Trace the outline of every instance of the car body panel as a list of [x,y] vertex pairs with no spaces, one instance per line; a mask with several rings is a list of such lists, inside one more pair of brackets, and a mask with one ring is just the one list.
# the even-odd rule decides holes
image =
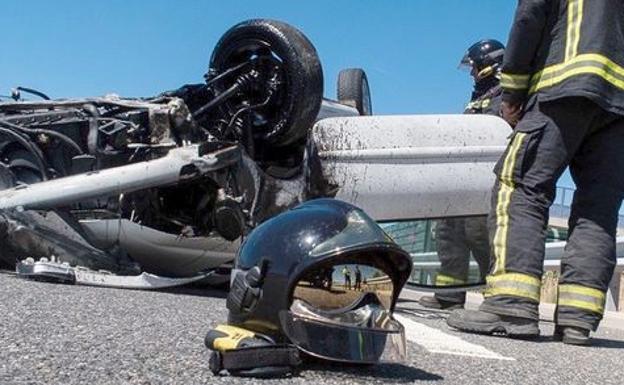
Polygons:
[[[311,137],[314,154],[308,154],[304,167],[312,167],[314,155],[320,162],[324,183],[330,187],[324,194],[358,205],[376,220],[400,220],[482,214],[487,212],[495,162],[503,152],[510,129],[501,119],[487,116],[447,115],[407,115],[402,116],[346,117],[323,119],[313,127]],[[179,179],[183,168],[192,163],[201,168],[228,167],[231,156],[219,158],[216,153],[199,156],[196,147],[173,148],[165,158],[103,170],[99,172],[56,179],[0,192],[0,207],[6,209],[20,207],[46,209],[70,203],[78,199],[96,198],[113,191],[117,194],[139,190],[143,183],[150,187],[174,183]],[[240,243],[240,239],[230,242],[217,235],[196,237],[164,232],[124,219],[92,219],[80,221],[94,246],[106,249],[117,244],[147,272],[173,277],[188,277],[231,261]],[[312,181],[304,181],[307,172],[289,180],[274,180],[277,185],[264,188],[275,192],[269,198],[276,214],[304,199]],[[287,192],[290,198],[285,203],[279,197]]]
[[86,220],[81,222],[96,247],[107,248],[117,243],[144,269],[155,274],[173,277],[185,277],[192,276],[200,272],[218,267],[233,259],[236,251],[240,245],[240,239],[232,242],[216,236],[212,237],[183,237],[156,230],[130,221],[126,219],[119,220]]
[[325,119],[316,124],[312,133],[322,165],[324,177],[336,188],[335,198],[347,201],[363,209],[376,220],[400,220],[484,214],[489,211],[490,193],[494,180],[493,167],[505,149],[507,138],[511,132],[510,127],[500,118],[488,116],[471,115],[410,115],[406,116],[379,116]]

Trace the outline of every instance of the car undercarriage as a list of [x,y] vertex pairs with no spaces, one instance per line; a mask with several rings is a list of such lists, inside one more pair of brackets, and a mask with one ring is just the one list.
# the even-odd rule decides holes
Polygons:
[[[24,277],[92,285],[145,289],[166,287],[198,280],[212,284],[228,284],[233,259],[246,235],[264,221],[304,201],[320,197],[338,198],[364,209],[375,221],[396,221],[486,214],[494,175],[490,171],[505,147],[508,126],[502,119],[490,116],[446,115],[360,116],[373,114],[366,73],[355,67],[339,72],[336,101],[323,98],[322,69],[315,49],[301,32],[283,23],[270,20],[249,20],[229,29],[216,45],[203,83],[192,84],[148,98],[125,98],[113,95],[95,98],[51,100],[41,92],[26,88],[16,88],[13,101],[0,104],[0,264]],[[44,100],[24,100],[20,94],[32,94]]]
[[[0,262],[8,266],[27,258],[109,271],[123,275],[149,272],[172,277],[186,277],[217,267],[230,260],[242,237],[261,222],[306,199],[325,194],[308,145],[308,134],[314,122],[323,116],[358,115],[358,109],[370,114],[370,98],[366,82],[366,105],[352,99],[362,93],[362,70],[347,70],[352,83],[354,74],[359,75],[358,90],[352,91],[344,84],[338,88],[347,99],[341,103],[323,99],[323,74],[316,50],[300,31],[284,23],[271,20],[250,20],[239,24],[227,31],[216,45],[203,83],[188,85],[147,98],[124,98],[114,95],[96,98],[52,100],[37,90],[19,88],[13,93],[15,101],[0,103],[0,191],[0,235],[4,246],[0,252]],[[224,255],[220,258],[202,258],[207,249]],[[44,100],[22,100],[23,93],[32,94]],[[176,258],[191,250],[187,260]]]

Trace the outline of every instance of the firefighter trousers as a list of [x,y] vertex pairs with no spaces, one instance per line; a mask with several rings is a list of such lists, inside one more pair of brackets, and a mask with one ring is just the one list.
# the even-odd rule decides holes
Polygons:
[[[441,266],[436,278],[436,286],[465,285],[469,283],[469,273],[471,257],[476,261],[479,269],[479,281],[483,280],[488,270],[490,261],[490,251],[488,239],[487,220],[486,216],[474,216],[476,217],[454,218],[444,219],[436,221],[436,247]],[[465,303],[465,291],[436,293],[435,297],[440,300],[459,303]]]
[[556,182],[567,166],[577,187],[572,201],[567,244],[561,262],[561,273],[558,288],[556,322],[560,325],[595,330],[603,315],[606,295],[616,261],[615,238],[619,212],[624,190],[624,117],[607,112],[587,98],[571,97],[540,103],[538,95],[534,95],[527,104],[525,114],[514,130],[509,145],[495,168],[496,181],[492,194],[492,204],[488,221],[493,259],[481,310],[498,314],[537,319],[544,259],[546,233],[550,207],[555,197]]

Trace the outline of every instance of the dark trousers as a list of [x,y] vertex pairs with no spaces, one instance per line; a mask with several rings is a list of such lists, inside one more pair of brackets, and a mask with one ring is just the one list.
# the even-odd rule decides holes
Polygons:
[[[441,267],[436,279],[436,285],[443,286],[467,284],[471,254],[479,266],[481,279],[483,279],[488,269],[490,261],[490,251],[488,239],[487,219],[484,215],[474,217],[444,219],[436,221],[436,242],[437,252]],[[465,292],[450,292],[448,293],[436,293],[435,297],[440,300],[461,303],[465,302]]]
[[490,239],[494,257],[482,310],[499,314],[538,319],[538,309],[549,208],[554,199],[557,180],[568,165],[577,189],[574,196],[569,221],[569,236],[562,260],[556,317],[558,324],[595,330],[603,314],[607,288],[616,262],[615,237],[619,211],[624,192],[624,117],[607,112],[586,98],[572,97],[542,103],[534,95],[527,105],[525,115],[514,130],[508,147],[495,169],[497,180],[493,189],[491,210],[489,218]]

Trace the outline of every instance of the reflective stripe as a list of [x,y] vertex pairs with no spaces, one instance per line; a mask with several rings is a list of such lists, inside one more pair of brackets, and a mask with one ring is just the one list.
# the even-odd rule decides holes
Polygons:
[[466,105],[465,110],[468,110],[479,109],[480,105],[481,104],[477,101],[473,101],[475,102],[471,102]]
[[530,75],[519,75],[515,74],[501,73],[500,82],[501,87],[505,89],[518,90],[525,90],[529,88],[529,84],[531,77]]
[[558,305],[563,306],[573,307],[601,314],[604,313],[604,309],[606,298],[605,292],[596,289],[574,284],[559,284]]
[[451,276],[439,273],[438,273],[436,277],[436,286],[443,286],[460,285],[467,284],[465,280],[455,278]]
[[471,102],[466,105],[465,110],[480,110],[486,108],[490,105],[491,101],[490,97],[485,99],[479,100],[478,100]]
[[567,32],[565,54],[565,61],[567,62],[576,56],[578,52],[578,47],[580,39],[580,29],[583,13],[583,0],[568,0],[567,21]]
[[568,62],[548,67],[541,71],[535,74],[531,81],[531,87],[529,91],[531,94],[544,88],[553,86],[575,75],[588,74],[594,74],[602,78],[620,89],[624,89],[624,68],[603,55],[595,54],[583,54],[576,57]]
[[578,0],[578,15],[577,19],[575,23],[575,41],[572,42],[573,57],[578,56],[578,48],[580,43],[581,31],[581,26],[583,18],[584,0]]
[[541,281],[540,279],[530,275],[518,273],[505,273],[497,275],[491,275],[486,278],[487,284],[487,288],[484,294],[487,297],[498,295],[506,295],[525,298],[539,302],[540,296]]
[[567,21],[567,30],[565,52],[565,59],[563,63],[549,66],[534,74],[531,79],[529,93],[534,93],[542,89],[554,86],[574,76],[581,75],[596,75],[618,88],[624,90],[624,68],[607,57],[596,53],[578,54],[583,16],[584,8],[584,0],[568,0]]
[[507,237],[509,222],[509,214],[508,212],[511,200],[511,196],[514,190],[515,186],[513,179],[513,172],[516,166],[517,155],[527,134],[519,132],[515,134],[504,161],[502,171],[500,177],[499,189],[497,197],[496,216],[496,229],[493,241],[494,249],[494,255],[496,259],[495,266],[493,274],[504,273],[505,267]]

